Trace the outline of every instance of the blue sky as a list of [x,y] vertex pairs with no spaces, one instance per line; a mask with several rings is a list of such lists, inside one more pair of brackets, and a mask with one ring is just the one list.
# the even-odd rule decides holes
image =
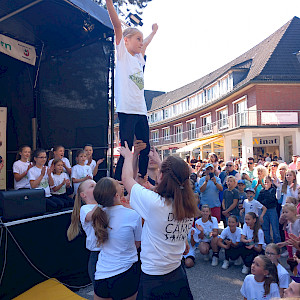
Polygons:
[[230,61],[255,46],[295,16],[300,17],[300,0],[273,1],[265,0],[240,1],[236,0],[223,1],[219,0],[211,1],[193,0],[152,0],[145,9],[142,16],[144,25],[140,28],[146,37],[150,32],[152,24],[156,22],[159,26],[159,31],[147,50],[147,63],[145,73],[145,88],[154,90],[171,91],[200,78]]

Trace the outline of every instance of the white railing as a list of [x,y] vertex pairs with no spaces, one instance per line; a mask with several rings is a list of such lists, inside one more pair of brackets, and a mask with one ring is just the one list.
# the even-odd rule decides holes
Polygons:
[[[154,146],[168,145],[176,143],[188,142],[212,135],[219,134],[229,130],[245,126],[259,126],[263,125],[261,119],[262,113],[266,112],[273,113],[289,113],[298,114],[298,120],[295,120],[294,124],[299,124],[299,111],[296,110],[292,111],[267,111],[249,110],[244,112],[234,114],[222,119],[212,123],[197,128],[191,131],[192,130],[185,131],[178,134],[169,135],[167,139],[160,137],[154,141],[155,140],[150,139],[150,144]],[[271,124],[274,126],[283,125],[282,120],[278,119],[278,123],[274,125],[274,119]],[[264,125],[268,125],[265,122]]]

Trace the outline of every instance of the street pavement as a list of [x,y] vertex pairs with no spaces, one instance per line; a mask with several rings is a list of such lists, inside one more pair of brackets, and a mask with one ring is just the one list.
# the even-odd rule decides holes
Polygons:
[[[245,276],[241,272],[242,266],[237,266],[231,265],[228,270],[223,270],[221,267],[224,257],[224,251],[220,251],[220,256],[219,265],[215,267],[211,267],[211,261],[205,262],[202,255],[196,249],[196,263],[194,267],[186,270],[191,290],[195,300],[209,299],[212,300],[238,300],[242,299],[240,291]],[[93,299],[93,290],[92,286],[87,287],[87,288],[79,290],[77,294],[84,298],[91,300]]]

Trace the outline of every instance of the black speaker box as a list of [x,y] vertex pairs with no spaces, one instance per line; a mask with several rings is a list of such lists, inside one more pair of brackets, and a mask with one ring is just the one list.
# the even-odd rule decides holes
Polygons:
[[46,201],[44,189],[20,189],[22,190],[4,191],[0,192],[0,207],[2,211],[3,221],[9,221],[16,220],[39,215],[46,213]]

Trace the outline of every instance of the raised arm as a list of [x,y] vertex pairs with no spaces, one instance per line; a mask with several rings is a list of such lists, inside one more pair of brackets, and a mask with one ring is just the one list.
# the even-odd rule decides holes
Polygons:
[[129,195],[131,192],[131,190],[134,184],[136,184],[136,182],[133,177],[133,155],[129,148],[128,147],[127,141],[125,141],[125,147],[121,147],[120,152],[120,156],[121,154],[124,158],[124,162],[122,170],[122,182],[124,186],[128,193]]
[[144,39],[142,48],[141,52],[144,57],[146,50],[146,49],[152,40],[156,33],[158,29],[158,25],[156,23],[152,25],[152,31],[148,37]]
[[115,39],[117,46],[120,42],[122,37],[122,26],[116,11],[115,10],[112,0],[106,0],[106,4],[107,8],[112,24],[114,28],[115,35]]

